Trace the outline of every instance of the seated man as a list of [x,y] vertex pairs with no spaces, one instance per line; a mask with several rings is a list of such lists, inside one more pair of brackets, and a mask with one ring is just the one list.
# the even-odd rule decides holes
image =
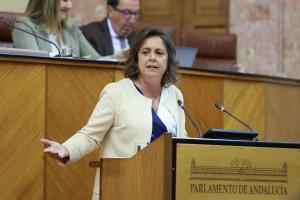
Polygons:
[[133,33],[133,28],[141,14],[140,7],[140,0],[107,0],[107,17],[103,21],[97,22],[93,22],[80,28],[86,38],[98,53],[103,56],[110,55],[119,52],[120,50],[129,48]]

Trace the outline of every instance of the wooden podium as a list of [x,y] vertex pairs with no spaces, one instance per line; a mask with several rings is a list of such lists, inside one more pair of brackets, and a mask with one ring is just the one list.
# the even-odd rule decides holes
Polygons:
[[118,200],[122,199],[127,200],[171,200],[172,194],[172,139],[170,134],[165,134],[159,138],[134,156],[127,159],[102,158],[100,161],[100,165],[96,161],[96,167],[100,166],[100,200]]
[[101,200],[117,200],[121,199],[128,200],[194,200],[198,199],[215,200],[227,199],[240,200],[256,199],[273,200],[285,200],[298,199],[300,196],[300,144],[294,143],[283,143],[205,139],[187,139],[171,138],[171,134],[165,134],[131,158],[112,159],[108,158],[103,158],[99,161],[91,162],[90,165],[100,167],[100,192]]

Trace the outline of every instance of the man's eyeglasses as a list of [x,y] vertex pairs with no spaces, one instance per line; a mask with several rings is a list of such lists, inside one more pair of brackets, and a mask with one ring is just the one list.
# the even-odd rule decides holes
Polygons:
[[122,10],[123,9],[119,9],[115,7],[113,9],[116,11],[121,13],[124,17],[128,17],[128,18],[132,16],[137,17],[135,18],[139,18],[142,14],[140,11],[136,11],[134,12],[130,10],[126,9]]

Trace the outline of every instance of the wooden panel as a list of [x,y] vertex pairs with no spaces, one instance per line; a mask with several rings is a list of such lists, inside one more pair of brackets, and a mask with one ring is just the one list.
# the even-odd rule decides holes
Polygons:
[[131,158],[120,159],[108,158],[101,159],[101,200],[167,200],[171,200],[172,192],[172,142],[170,134],[165,134],[150,145]]
[[227,32],[228,28],[229,4],[229,0],[212,0],[208,1],[204,0],[177,0],[173,1],[169,0],[160,0],[150,1],[142,0],[141,4],[143,15],[141,22],[145,23],[152,24],[167,26],[172,26],[178,29],[178,30],[182,29],[203,30],[223,32]]
[[266,104],[267,128],[267,135],[266,139],[273,141],[285,141],[300,142],[300,111],[299,113],[300,88],[295,86],[284,85],[272,84],[267,84]]
[[45,68],[43,64],[31,64],[7,62],[0,62],[0,92],[1,96],[0,105],[0,144],[0,189],[1,199],[25,199],[39,200],[43,198],[43,170],[44,164],[42,151],[43,147],[39,141],[39,138],[43,137],[44,132],[45,94]]
[[171,6],[170,5],[172,4],[172,0],[153,0],[151,1],[144,1],[142,2],[142,6],[143,14],[146,15],[159,16],[171,16],[172,14]]
[[144,23],[156,25],[170,26],[178,28],[180,27],[181,13],[181,7],[182,1],[180,0],[155,0],[153,1],[141,0],[141,8],[143,15],[143,16],[140,21]]
[[124,78],[124,70],[120,69],[116,70],[115,69],[114,80],[116,81],[120,80]]
[[[56,141],[63,142],[83,126],[87,121],[99,98],[99,94],[105,85],[113,81],[113,70],[100,68],[75,67],[69,66],[62,67],[48,66],[48,86],[47,131],[47,137]],[[90,169],[88,163],[92,160],[98,160],[99,151],[96,151],[71,165],[66,167],[60,167],[51,158],[47,162],[47,170],[46,175],[47,179],[46,192],[46,197],[48,200],[65,199],[76,199],[80,200],[85,199],[91,199],[92,192],[95,174],[95,169]]]
[[213,31],[226,32],[228,28],[229,0],[212,0],[208,1],[204,0],[185,0],[184,3],[182,28],[185,28],[195,30],[206,30]]
[[[226,80],[224,84],[224,105],[228,110],[247,124],[260,134],[260,139],[265,139],[265,86],[261,83],[246,81],[230,80]],[[249,130],[236,120],[229,116],[224,113],[224,129],[243,130]]]
[[[97,159],[98,151],[67,167],[60,167],[52,160],[47,160],[45,169],[42,150],[44,146],[39,143],[46,127],[46,137],[62,142],[85,124],[98,100],[99,93],[105,85],[115,79],[119,80],[124,74],[121,66],[113,64],[105,64],[97,62],[83,61],[15,57],[11,56],[0,56],[0,71],[0,132],[1,136],[0,159],[0,193],[4,199],[19,199],[23,198],[38,199],[90,199],[91,195],[95,170],[88,167],[88,161]],[[226,117],[214,107],[214,102],[221,102],[233,113],[248,123],[261,134],[268,133],[263,139],[281,141],[300,141],[300,115],[297,106],[300,101],[300,82],[291,80],[234,73],[211,72],[194,70],[181,70],[182,77],[178,84],[184,94],[186,107],[191,114],[198,123],[204,132],[211,128],[223,128],[223,117],[224,119],[224,128],[243,128]],[[198,136],[187,118],[187,129],[191,137]]]
[[223,0],[215,0],[211,1],[201,0],[193,0],[192,3],[192,4],[196,6],[193,9],[194,13],[198,16],[206,16],[204,17],[210,16],[221,17],[226,14],[227,14],[227,9],[226,11],[227,6],[227,2]]
[[[214,128],[222,128],[222,113],[218,112],[214,107],[214,102],[221,102],[223,98],[223,81],[222,79],[203,76],[201,78],[196,75],[191,75],[183,74],[178,85],[181,90],[183,94],[186,108],[198,124],[203,133],[209,129]],[[197,134],[190,121],[187,117],[186,119],[187,123],[187,129],[189,136],[193,137],[197,137]]]

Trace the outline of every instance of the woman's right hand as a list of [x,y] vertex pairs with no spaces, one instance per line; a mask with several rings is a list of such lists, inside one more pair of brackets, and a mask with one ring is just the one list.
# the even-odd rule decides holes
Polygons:
[[69,160],[69,153],[66,147],[59,143],[57,143],[57,142],[42,138],[41,140],[40,138],[40,142],[49,146],[44,149],[44,153],[48,154],[51,157],[55,159],[61,163],[62,164],[66,164]]

